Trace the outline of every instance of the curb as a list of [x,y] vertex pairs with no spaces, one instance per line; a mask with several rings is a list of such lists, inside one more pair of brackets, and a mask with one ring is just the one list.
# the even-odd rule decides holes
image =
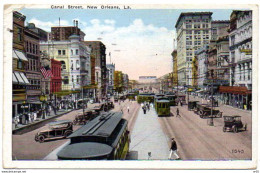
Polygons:
[[27,125],[23,127],[22,127],[12,130],[12,134],[18,134],[16,133],[24,131],[27,132],[32,130],[30,129],[40,124],[55,118],[59,117],[63,115],[71,112],[75,110],[71,110],[66,112],[65,112],[58,115],[53,116],[49,118],[36,122],[32,124]]

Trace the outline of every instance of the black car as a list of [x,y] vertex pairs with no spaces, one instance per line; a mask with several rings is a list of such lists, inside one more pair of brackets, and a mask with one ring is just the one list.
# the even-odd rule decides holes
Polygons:
[[35,136],[35,141],[41,143],[47,140],[61,138],[65,138],[69,136],[69,135],[73,133],[73,125],[72,121],[66,120],[62,120],[58,121],[55,121],[50,123],[46,125],[44,129],[38,132]]
[[241,116],[235,115],[233,116],[223,116],[224,118],[224,123],[223,132],[230,131],[232,131],[236,133],[239,131],[237,130],[245,130],[246,132],[247,128],[247,124],[243,124],[241,120]]

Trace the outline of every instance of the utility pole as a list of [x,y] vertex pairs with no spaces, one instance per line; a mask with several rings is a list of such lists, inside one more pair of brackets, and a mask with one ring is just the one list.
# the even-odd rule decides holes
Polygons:
[[212,78],[211,87],[211,104],[212,102],[211,106],[211,110],[210,123],[209,124],[210,126],[214,126],[213,115],[213,80]]

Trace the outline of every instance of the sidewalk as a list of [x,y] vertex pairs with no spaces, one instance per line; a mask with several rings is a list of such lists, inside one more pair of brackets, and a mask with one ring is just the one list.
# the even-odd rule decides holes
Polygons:
[[[226,109],[232,109],[238,111],[240,111],[246,113],[252,113],[252,111],[250,110],[241,109],[228,105],[221,103],[220,102],[218,107],[222,107]],[[202,102],[206,104],[207,102],[208,101],[204,99],[197,96],[189,95],[189,99],[191,100],[195,100],[200,101],[201,104]]]
[[[135,123],[133,130],[131,134],[131,141],[129,151],[130,149],[130,155],[127,160],[167,160],[168,158],[169,153],[168,138],[164,133],[161,128],[161,126],[158,120],[158,117],[154,109],[155,108],[151,108],[149,112],[148,110],[145,115],[142,109],[139,109],[138,116]],[[148,153],[151,153],[150,158]]]
[[[46,116],[46,118],[45,119],[39,118],[36,119],[36,121],[29,123],[25,125],[26,124],[18,124],[18,126],[19,127],[15,128],[15,124],[16,123],[12,122],[12,130],[13,134],[18,133],[16,132],[21,131],[29,127],[32,127],[36,125],[49,120],[63,115],[72,111],[73,111],[78,109],[70,109],[64,110],[66,109],[62,109],[58,111],[56,111],[56,115],[55,115],[53,110],[51,111],[50,116]],[[87,108],[92,108],[97,104],[89,104],[89,102]],[[80,110],[79,108],[78,110]]]

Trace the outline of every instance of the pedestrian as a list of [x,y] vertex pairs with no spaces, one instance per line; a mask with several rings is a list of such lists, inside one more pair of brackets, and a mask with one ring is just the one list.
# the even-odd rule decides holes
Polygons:
[[37,118],[37,114],[36,109],[33,113],[34,119],[33,117],[34,121],[36,121]]
[[15,116],[14,118],[15,128],[19,127],[18,126],[19,119],[18,116]]
[[143,106],[143,111],[145,115],[146,113],[146,108],[147,107]]
[[174,154],[176,158],[176,159],[180,159],[180,158],[177,153],[177,144],[174,138],[172,138],[172,140],[170,150],[169,158],[167,159],[171,159],[172,158],[172,154]]
[[177,108],[176,113],[176,117],[179,117],[177,116],[181,117],[179,113],[179,108]]
[[128,114],[130,110],[130,109],[129,105],[128,107],[127,105]]
[[54,115],[56,115],[56,106],[54,104],[53,109],[54,111]]

